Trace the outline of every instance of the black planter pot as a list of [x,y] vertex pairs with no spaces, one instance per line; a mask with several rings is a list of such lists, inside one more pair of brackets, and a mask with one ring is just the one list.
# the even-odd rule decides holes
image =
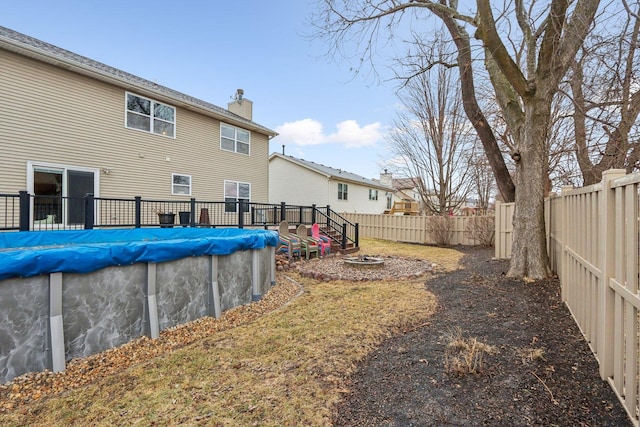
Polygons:
[[161,228],[172,228],[174,223],[175,223],[175,214],[173,213],[159,213],[158,215]]
[[190,223],[191,219],[191,212],[187,211],[182,211],[180,212],[179,213],[179,222],[183,227],[187,227]]

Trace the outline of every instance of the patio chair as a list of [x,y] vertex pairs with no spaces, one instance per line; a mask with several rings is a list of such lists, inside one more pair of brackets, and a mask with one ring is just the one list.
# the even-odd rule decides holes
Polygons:
[[289,225],[287,221],[281,221],[279,225],[279,242],[278,253],[286,253],[289,259],[296,256],[301,258],[301,242],[299,238],[295,235],[289,232]]
[[311,236],[318,242],[320,249],[320,255],[323,256],[329,254],[331,249],[331,243],[329,237],[321,235],[319,225],[316,223],[314,223],[311,228],[312,231]]
[[310,257],[311,252],[316,254],[316,258],[319,257],[319,242],[309,235],[307,229],[306,225],[300,224],[296,231],[296,235],[300,238],[302,250],[305,252],[305,256],[308,261]]

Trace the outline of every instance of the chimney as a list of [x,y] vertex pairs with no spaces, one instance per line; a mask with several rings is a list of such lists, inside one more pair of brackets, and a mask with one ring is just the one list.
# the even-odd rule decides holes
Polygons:
[[252,107],[253,103],[249,100],[244,97],[244,89],[237,89],[236,93],[234,96],[234,101],[228,103],[228,110],[231,112],[249,120],[253,120],[252,117]]
[[392,187],[393,178],[392,177],[392,173],[389,173],[387,169],[384,169],[384,172],[380,174],[380,183],[385,186],[390,187]]

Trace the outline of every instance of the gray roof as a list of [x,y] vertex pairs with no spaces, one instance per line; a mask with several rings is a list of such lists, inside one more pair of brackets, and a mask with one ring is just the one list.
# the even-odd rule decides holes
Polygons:
[[278,157],[293,162],[322,174],[330,178],[356,183],[367,186],[388,190],[394,190],[391,188],[381,184],[379,180],[368,179],[354,173],[316,163],[315,162],[297,158],[279,153],[273,153],[269,158]]
[[153,94],[159,97],[163,97],[187,108],[194,109],[216,118],[229,121],[233,123],[243,125],[251,129],[275,137],[276,132],[223,108],[131,74],[26,35],[4,27],[0,26],[0,47],[4,49],[83,74],[88,75],[94,78],[112,83],[130,90],[137,90]]

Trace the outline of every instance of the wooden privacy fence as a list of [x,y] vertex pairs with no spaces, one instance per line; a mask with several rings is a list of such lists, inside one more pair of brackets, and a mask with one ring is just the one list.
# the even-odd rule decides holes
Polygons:
[[[428,228],[428,222],[434,218],[433,216],[390,215],[380,214],[349,213],[341,213],[342,216],[352,223],[359,225],[359,233],[360,237],[368,237],[394,241],[425,244],[432,244],[436,243],[427,230]],[[473,245],[478,243],[465,234],[465,230],[468,223],[475,217],[467,216],[454,216],[450,217],[454,222],[453,228],[454,230],[450,244],[455,245]]]
[[[560,195],[551,197],[545,205],[548,251],[552,269],[558,274],[561,283],[562,297],[597,359],[601,378],[609,383],[624,406],[634,425],[640,426],[639,374],[640,356],[639,334],[640,330],[640,301],[638,282],[639,264],[638,241],[639,199],[640,173],[625,175],[625,170],[615,169],[604,172],[602,182],[587,187],[579,188],[564,187]],[[502,204],[496,211],[496,236],[504,234],[506,240],[514,208]],[[496,258],[510,253],[510,248],[499,248],[496,243]],[[501,215],[509,215],[509,219],[504,219]],[[504,244],[510,246],[510,240]]]

